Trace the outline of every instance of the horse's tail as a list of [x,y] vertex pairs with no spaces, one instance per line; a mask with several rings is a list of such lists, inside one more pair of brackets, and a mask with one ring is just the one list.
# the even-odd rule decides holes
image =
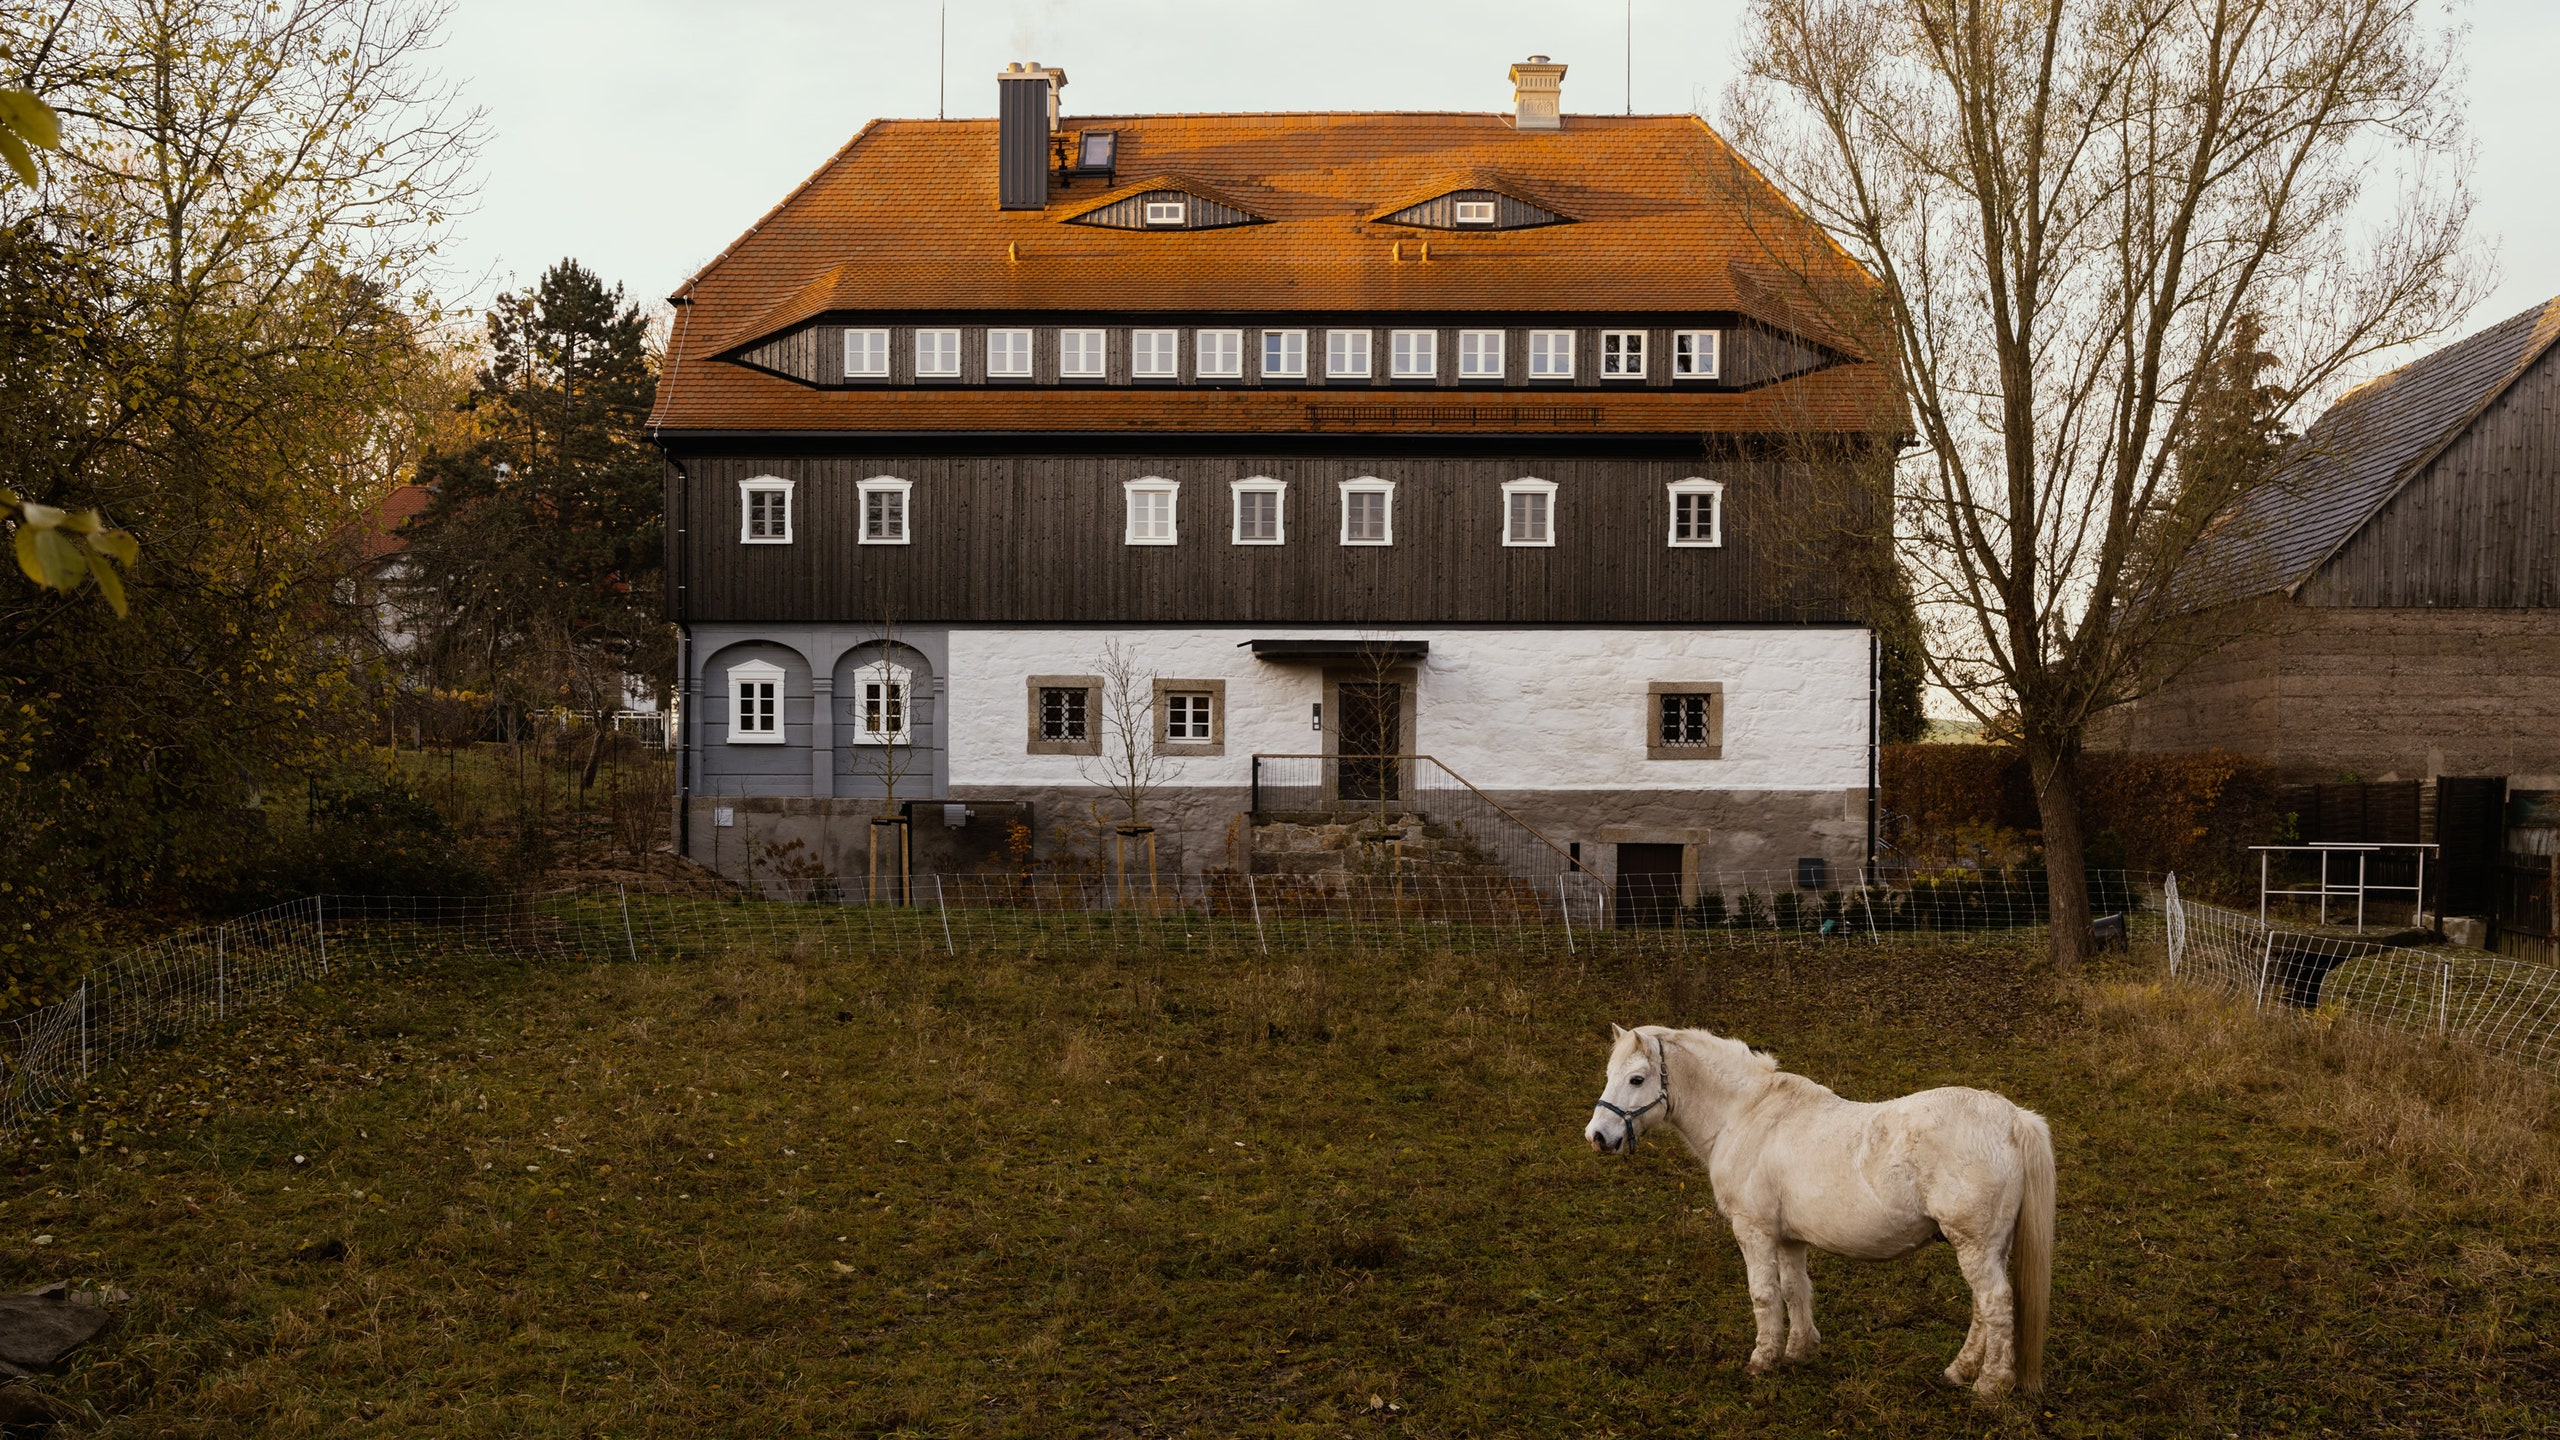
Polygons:
[[2019,1109],[2012,1118],[2012,1134],[2024,1166],[2025,1178],[2013,1243],[2015,1308],[2015,1347],[2017,1387],[2032,1394],[2042,1388],[2042,1353],[2048,1320],[2055,1206],[2055,1166],[2049,1127],[2041,1116]]

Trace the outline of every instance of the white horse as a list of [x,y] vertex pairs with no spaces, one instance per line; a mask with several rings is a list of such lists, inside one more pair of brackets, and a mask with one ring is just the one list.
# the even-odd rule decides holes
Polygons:
[[[1584,1135],[1599,1153],[1627,1153],[1644,1133],[1664,1123],[1676,1130],[1708,1171],[1718,1210],[1729,1219],[1745,1261],[1758,1333],[1748,1370],[1764,1374],[1780,1359],[1808,1360],[1819,1347],[1806,1264],[1807,1246],[1859,1259],[1900,1258],[1939,1238],[1951,1242],[1974,1297],[1971,1329],[1946,1378],[1988,1397],[2008,1389],[2040,1390],[2056,1191],[2050,1134],[2045,1120],[1986,1090],[1943,1087],[1878,1104],[1849,1102],[1809,1079],[1778,1070],[1773,1056],[1703,1030],[1615,1026],[1606,1085]],[[2015,1292],[2007,1271],[2015,1256]]]

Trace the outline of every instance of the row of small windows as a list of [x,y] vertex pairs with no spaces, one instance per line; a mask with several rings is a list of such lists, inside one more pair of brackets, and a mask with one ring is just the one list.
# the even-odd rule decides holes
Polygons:
[[[1141,379],[1179,379],[1184,331],[1177,329],[1129,330],[1130,374]],[[1389,331],[1387,376],[1394,379],[1436,379],[1440,374],[1440,331],[1429,329]],[[1506,331],[1493,329],[1458,331],[1454,373],[1461,379],[1499,380],[1507,377]],[[1244,379],[1245,330],[1202,329],[1191,332],[1196,377]],[[1599,373],[1602,379],[1642,380],[1648,375],[1651,332],[1641,330],[1599,331]],[[1347,379],[1373,378],[1373,332],[1364,328],[1322,331],[1324,377]],[[1529,330],[1525,373],[1530,379],[1569,380],[1576,376],[1577,330]],[[1676,379],[1709,380],[1720,377],[1720,330],[1671,331],[1670,375]],[[918,329],[914,334],[914,373],[920,378],[956,379],[964,375],[962,329]],[[1064,378],[1105,378],[1108,373],[1108,329],[1059,329],[1059,374]],[[1261,330],[1259,377],[1275,379],[1307,378],[1310,331],[1293,329]],[[1029,329],[991,329],[985,332],[986,374],[991,378],[1032,378],[1034,332]],[[844,375],[850,379],[890,377],[889,329],[849,329],[844,332]]]
[[[1339,544],[1346,546],[1393,546],[1395,482],[1373,476],[1339,481]],[[1289,482],[1264,476],[1230,482],[1230,544],[1241,545],[1286,545],[1285,500]],[[1525,477],[1502,484],[1503,544],[1514,547],[1551,547],[1557,542],[1558,488],[1554,481]],[[1676,548],[1721,546],[1721,483],[1693,476],[1667,485],[1667,544]],[[1124,482],[1125,513],[1124,544],[1135,546],[1179,544],[1178,498],[1182,483],[1153,476]],[[878,477],[857,483],[860,520],[859,543],[869,546],[910,544],[910,480]],[[792,544],[793,480],[766,477],[742,481],[742,544]]]
[[[1659,759],[1668,754],[1720,755],[1722,742],[1722,684],[1689,686],[1652,685],[1653,723],[1647,742]],[[912,745],[912,671],[881,661],[858,671],[850,711],[854,744]],[[1031,738],[1042,747],[1086,747],[1100,739],[1098,681],[1086,677],[1051,684],[1044,676],[1034,680]],[[785,742],[781,705],[785,673],[770,661],[751,660],[729,668],[730,705],[730,744],[780,744]],[[1179,681],[1159,684],[1153,740],[1170,745],[1206,746],[1219,743],[1220,693],[1210,689],[1183,689]]]

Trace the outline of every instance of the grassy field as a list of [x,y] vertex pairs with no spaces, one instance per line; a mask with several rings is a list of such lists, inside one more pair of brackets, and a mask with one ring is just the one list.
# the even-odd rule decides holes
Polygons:
[[[0,1281],[106,1280],[134,1294],[121,1326],[40,1387],[75,1433],[145,1436],[1415,1435],[2550,1434],[2560,1412],[2560,1118],[2536,1082],[2451,1055],[2246,1017],[2125,975],[2060,986],[2011,944],[1756,949],[1581,968],[1420,951],[1299,965],[1021,955],[882,960],[782,953],[545,970],[467,959],[362,978],[120,1073],[0,1158]],[[1989,1407],[1934,1380],[1962,1340],[1966,1294],[1945,1249],[1883,1266],[1815,1258],[1821,1358],[1766,1379],[1742,1372],[1751,1329],[1740,1266],[1694,1162],[1669,1144],[1604,1162],[1581,1144],[1610,1021],[1710,1024],[1859,1099],[1954,1082],[1997,1088],[2053,1120],[2063,1191],[2047,1394]]]

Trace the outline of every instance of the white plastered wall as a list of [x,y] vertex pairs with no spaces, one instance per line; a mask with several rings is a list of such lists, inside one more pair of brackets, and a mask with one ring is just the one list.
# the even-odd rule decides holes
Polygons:
[[[1627,629],[1397,628],[1389,639],[1428,642],[1414,704],[1416,747],[1483,789],[1863,790],[1868,781],[1869,639],[1864,629],[1771,627],[1711,630]],[[1227,681],[1225,754],[1183,760],[1180,785],[1248,785],[1253,753],[1314,753],[1328,747],[1310,725],[1310,709],[1322,697],[1322,666],[1256,660],[1245,643],[1253,638],[1361,640],[1363,632],[1324,629],[1137,627],[1125,628],[955,628],[949,632],[949,780],[954,787],[1073,785],[1082,781],[1076,757],[1027,755],[1027,676],[1094,672],[1105,645],[1116,638],[1154,677]],[[1719,682],[1727,704],[1721,760],[1647,759],[1646,690],[1652,682]]]

